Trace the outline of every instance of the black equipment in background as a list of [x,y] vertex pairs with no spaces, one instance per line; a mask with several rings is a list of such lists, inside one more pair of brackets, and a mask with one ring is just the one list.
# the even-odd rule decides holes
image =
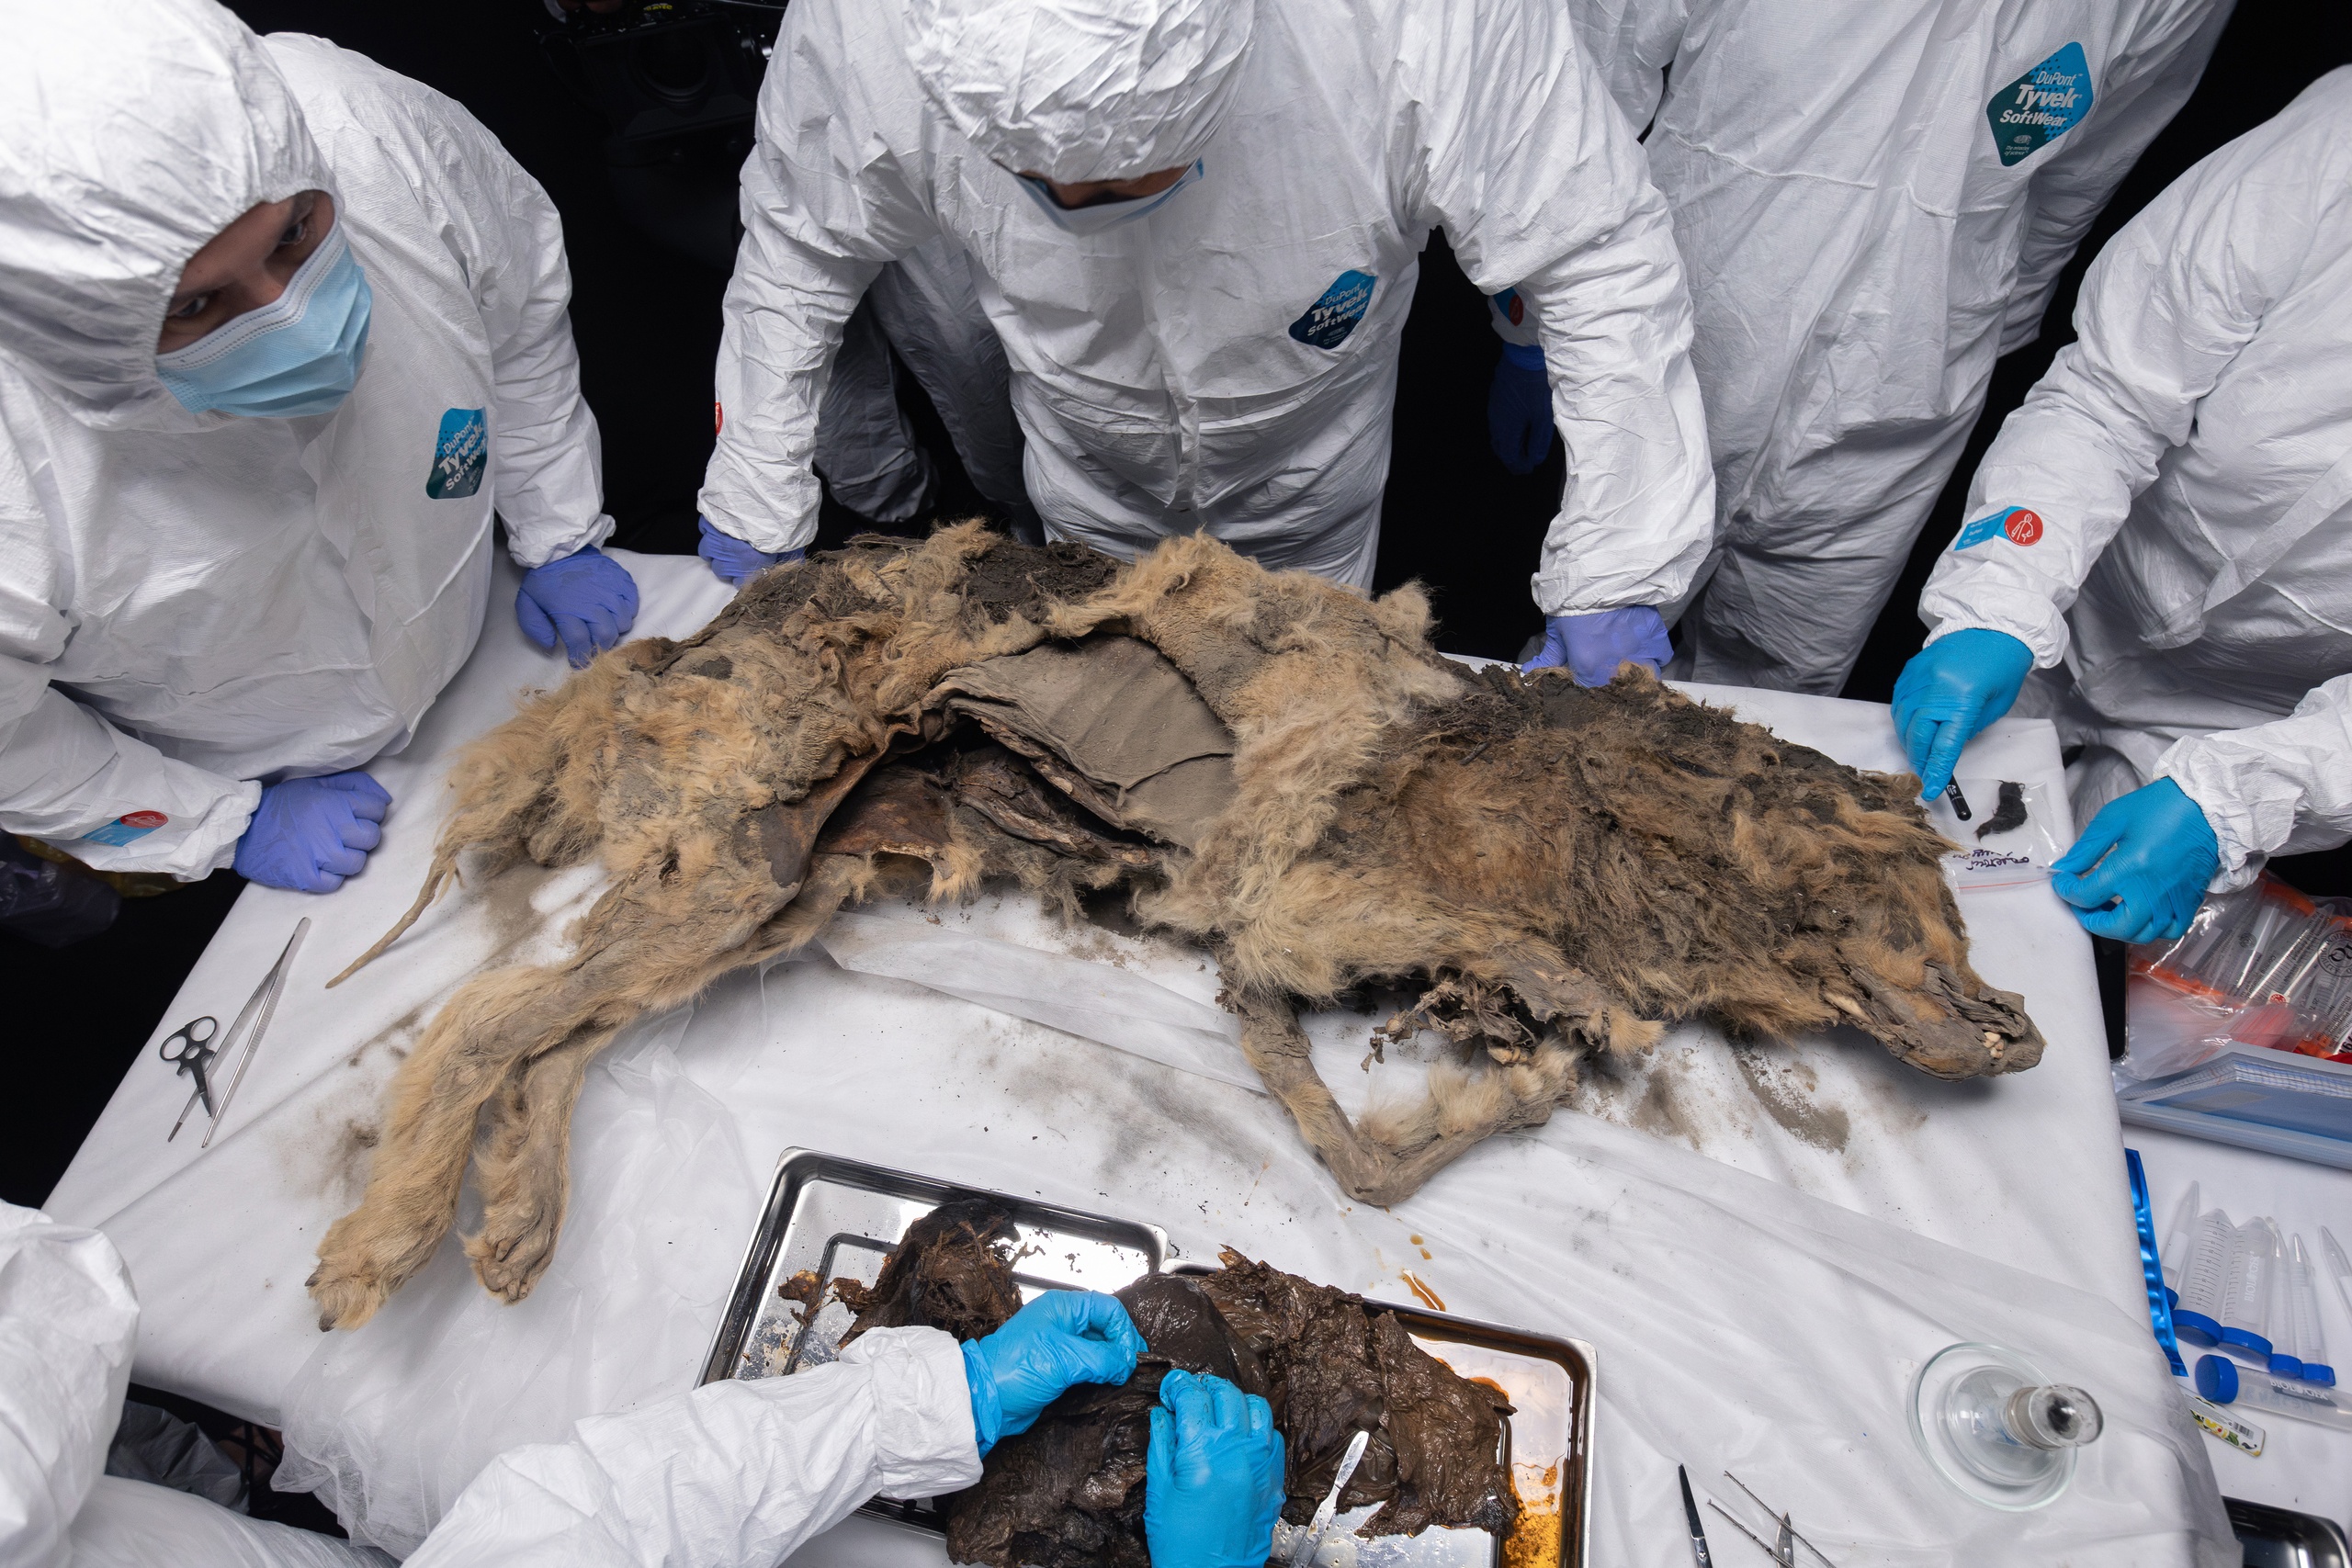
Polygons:
[[656,243],[723,271],[731,268],[740,229],[736,213],[738,171],[752,144],[756,99],[785,6],[741,0],[627,0],[614,10],[566,9],[559,0],[542,0],[549,18],[538,27],[542,52],[560,81],[603,118],[610,130],[602,150],[615,197],[628,223]]

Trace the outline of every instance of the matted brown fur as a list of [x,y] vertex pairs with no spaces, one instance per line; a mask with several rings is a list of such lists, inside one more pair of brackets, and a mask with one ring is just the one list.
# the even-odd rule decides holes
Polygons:
[[[1953,1077],[2030,1067],[2042,1043],[2017,1000],[1977,978],[1913,780],[1862,773],[1675,694],[1635,668],[1600,690],[1507,670],[1473,674],[1432,651],[1426,601],[1409,587],[1374,603],[1301,573],[1268,572],[1206,537],[1178,538],[1130,568],[1071,547],[1023,547],[967,525],[917,545],[874,540],[764,574],[697,637],[619,648],[469,749],[452,777],[457,801],[417,907],[368,956],[395,939],[473,854],[485,874],[526,858],[552,866],[599,857],[613,877],[560,964],[483,975],[452,998],[400,1070],[364,1201],[326,1235],[311,1285],[326,1325],[361,1323],[428,1258],[451,1223],[469,1156],[485,1213],[467,1247],[486,1287],[518,1300],[546,1266],[561,1217],[569,1113],[589,1058],[632,1018],[684,1001],[721,974],[803,944],[890,867],[924,862],[933,898],[966,897],[989,875],[1012,875],[1075,910],[1080,890],[1128,885],[1140,919],[1215,949],[1249,1055],[1345,1190],[1392,1202],[1485,1135],[1547,1119],[1588,1050],[1639,1048],[1673,1019],[1709,1014],[1741,1033],[1781,1034],[1849,1021],[1925,1071]],[[1174,664],[1234,737],[1233,796],[1188,851],[1107,824],[928,699],[950,670],[1102,632],[1142,638]],[[1433,1071],[1424,1102],[1351,1123],[1314,1071],[1294,1010],[1373,982],[1422,992],[1385,1033],[1431,1026],[1464,1049]]]

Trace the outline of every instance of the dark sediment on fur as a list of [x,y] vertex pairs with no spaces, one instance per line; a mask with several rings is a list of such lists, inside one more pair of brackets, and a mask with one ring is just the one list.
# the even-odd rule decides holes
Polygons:
[[[919,544],[873,538],[763,574],[695,637],[618,648],[468,749],[451,775],[455,803],[423,892],[387,945],[458,873],[600,860],[612,879],[560,964],[485,974],[458,991],[402,1065],[365,1201],[329,1233],[311,1287],[326,1324],[357,1325],[428,1258],[451,1222],[469,1156],[485,1199],[483,1229],[468,1247],[487,1286],[514,1300],[544,1268],[564,1205],[564,1126],[587,1059],[634,1017],[684,1001],[719,976],[809,942],[842,904],[909,884],[952,901],[999,877],[1035,890],[1075,920],[1094,895],[1114,895],[1140,921],[1216,952],[1249,1055],[1347,1191],[1391,1203],[1491,1133],[1540,1123],[1575,1086],[1583,1055],[1645,1046],[1672,1021],[1705,1015],[1750,1038],[1852,1024],[1922,1070],[1951,1078],[2031,1066],[2042,1043],[2017,999],[1976,977],[1913,780],[1861,773],[1674,694],[1635,670],[1598,690],[1502,667],[1473,675],[1433,653],[1425,601],[1411,588],[1372,603],[1299,573],[1268,573],[1205,536],[1178,538],[1130,567],[1075,547],[1024,547],[967,525]],[[1373,984],[1419,994],[1384,1031],[1438,1030],[1457,1050],[1432,1072],[1428,1100],[1356,1123],[1340,1112],[1296,1036],[1293,1010]],[[1070,703],[1070,660],[1100,657],[1199,738],[1161,757],[1117,732],[1117,705]]]

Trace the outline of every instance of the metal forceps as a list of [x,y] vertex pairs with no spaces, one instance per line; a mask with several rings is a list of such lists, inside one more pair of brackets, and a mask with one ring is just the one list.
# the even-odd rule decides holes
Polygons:
[[1770,1544],[1735,1516],[1710,1498],[1709,1506],[1755,1544],[1767,1552],[1781,1568],[1798,1568],[1797,1546],[1801,1545],[1823,1564],[1835,1568],[1817,1547],[1795,1531],[1788,1513],[1776,1513],[1747,1484],[1727,1471],[1724,1474],[1773,1519],[1778,1526],[1777,1541]]
[[208,1066],[219,1053],[210,1043],[218,1032],[218,1019],[205,1014],[183,1024],[162,1042],[158,1053],[161,1060],[175,1064],[179,1074],[192,1077],[195,1087],[166,1140],[174,1138],[200,1100],[209,1114],[215,1111]]
[[[207,1015],[168,1036],[160,1049],[165,1060],[182,1062],[181,1071],[190,1071],[184,1059],[188,1051],[203,1052],[194,1074],[198,1088],[166,1139],[173,1139],[199,1098],[210,1111],[210,1122],[199,1147],[209,1147],[270,1022],[295,955],[311,923],[307,916],[300,920],[281,954],[237,1015],[217,1048],[208,1044],[218,1023]],[[210,1093],[207,1067],[210,1059],[238,1049],[243,1045],[227,1086],[216,1104]],[[170,1054],[175,1042],[184,1042],[180,1055]],[[198,1025],[207,1026],[200,1038],[195,1033]]]

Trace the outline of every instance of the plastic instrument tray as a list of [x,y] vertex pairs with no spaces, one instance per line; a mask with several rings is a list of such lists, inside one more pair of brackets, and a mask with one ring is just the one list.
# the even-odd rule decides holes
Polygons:
[[[832,1280],[847,1277],[869,1285],[910,1222],[950,1200],[987,1197],[1005,1208],[1018,1231],[1013,1276],[1026,1300],[1050,1288],[1114,1291],[1168,1264],[1169,1240],[1159,1228],[805,1150],[786,1149],[697,1382],[782,1375],[831,1360],[853,1315],[830,1295]],[[1507,1541],[1470,1529],[1432,1529],[1412,1538],[1356,1538],[1348,1532],[1369,1510],[1341,1513],[1316,1557],[1317,1568],[1585,1568],[1589,1524],[1594,1352],[1581,1341],[1550,1338],[1392,1303],[1366,1303],[1396,1314],[1419,1344],[1464,1375],[1502,1387],[1516,1407],[1505,1441],[1523,1505],[1522,1522]],[[930,1505],[875,1499],[860,1511],[940,1534],[944,1524]],[[813,1276],[815,1309],[802,1325],[798,1298],[781,1295],[778,1289],[804,1271]],[[1287,1556],[1289,1525],[1278,1526],[1275,1560]],[[1179,1273],[1213,1272],[1187,1263]]]

